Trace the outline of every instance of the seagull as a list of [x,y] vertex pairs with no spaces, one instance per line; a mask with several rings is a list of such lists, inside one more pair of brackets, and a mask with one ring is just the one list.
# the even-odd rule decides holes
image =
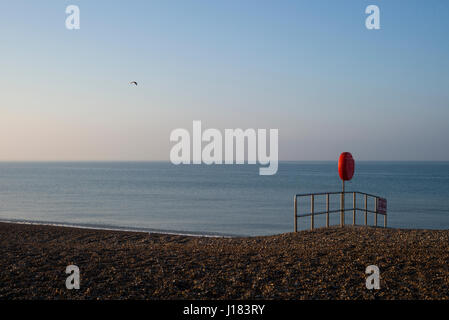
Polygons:
[[137,82],[136,81],[132,81],[132,82],[129,83],[132,84],[133,84],[137,86]]

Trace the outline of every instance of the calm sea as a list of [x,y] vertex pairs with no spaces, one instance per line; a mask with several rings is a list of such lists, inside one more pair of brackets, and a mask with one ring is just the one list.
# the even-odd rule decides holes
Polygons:
[[[200,234],[235,235],[267,235],[293,231],[293,195],[297,193],[340,191],[342,186],[338,176],[336,162],[280,162],[278,174],[271,176],[259,176],[257,165],[192,165],[176,166],[169,163],[156,162],[74,162],[30,163],[0,163],[0,220],[74,225],[79,226]],[[392,227],[449,229],[449,162],[357,162],[355,177],[346,186],[347,191],[356,190],[388,198],[388,224]],[[299,227],[304,228],[309,226],[309,218],[302,218]],[[331,199],[331,209],[338,209],[337,199]],[[300,205],[300,210],[308,210],[309,201]],[[315,221],[317,226],[323,225],[323,216]],[[325,205],[317,199],[316,211]],[[357,223],[363,223],[363,214],[357,216]],[[352,222],[352,214],[346,214],[347,223]],[[335,213],[330,222],[337,223],[338,217]],[[347,197],[346,202],[352,201],[352,197]],[[373,222],[373,216],[369,216],[369,222]]]

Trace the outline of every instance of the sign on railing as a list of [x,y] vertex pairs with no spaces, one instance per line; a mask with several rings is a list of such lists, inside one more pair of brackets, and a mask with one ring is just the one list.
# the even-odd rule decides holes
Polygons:
[[386,214],[387,210],[387,200],[383,198],[377,198],[377,207],[378,213],[382,214]]

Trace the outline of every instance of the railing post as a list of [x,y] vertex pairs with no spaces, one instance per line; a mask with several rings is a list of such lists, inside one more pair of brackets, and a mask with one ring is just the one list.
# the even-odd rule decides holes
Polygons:
[[314,228],[314,196],[312,193],[311,198],[311,230],[315,229]]
[[326,198],[326,227],[329,227],[329,193],[327,193]]
[[355,226],[356,222],[356,194],[357,193],[353,192],[353,226]]
[[344,179],[342,182],[342,191],[340,199],[340,226],[343,227],[345,223],[345,219],[344,215],[345,215],[344,209],[345,211],[345,203],[344,205],[345,199],[345,188]]
[[297,195],[295,195],[294,198],[294,232],[297,232],[297,218],[298,220],[297,213]]
[[367,226],[367,218],[368,210],[367,212],[368,202],[368,196],[369,195],[365,194],[365,226]]
[[374,209],[375,213],[375,225],[377,228],[377,217],[378,219],[377,215],[378,207],[377,209],[377,204],[378,200],[377,202],[377,197],[375,197],[375,211]]

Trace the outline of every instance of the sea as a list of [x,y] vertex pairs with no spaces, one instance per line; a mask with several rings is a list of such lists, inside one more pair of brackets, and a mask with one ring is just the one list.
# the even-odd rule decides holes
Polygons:
[[[277,174],[270,176],[259,176],[259,165],[174,165],[169,162],[0,162],[0,221],[152,232],[214,236],[257,236],[277,234],[294,231],[294,195],[299,194],[330,192],[341,192],[342,182],[339,177],[336,162],[327,162],[280,162]],[[387,225],[394,228],[449,229],[449,162],[369,162],[357,161],[353,179],[346,182],[345,190],[368,193],[387,199]],[[299,197],[299,214],[310,212],[310,197]],[[322,212],[325,208],[325,196],[317,196],[314,200],[314,212]],[[310,229],[310,217],[298,218],[299,229]],[[339,195],[330,197],[330,210],[339,209]],[[314,227],[325,226],[325,215],[315,216]],[[353,195],[347,194],[345,198],[345,208],[353,208]],[[353,224],[353,213],[349,210],[345,215],[345,224]],[[364,224],[364,212],[356,212],[356,224]],[[339,213],[331,213],[330,224],[339,224]],[[356,195],[356,207],[364,208],[364,198]],[[374,225],[374,214],[368,212],[368,224]],[[378,225],[383,226],[383,216],[378,215]],[[368,205],[371,210],[375,202],[370,200]]]

